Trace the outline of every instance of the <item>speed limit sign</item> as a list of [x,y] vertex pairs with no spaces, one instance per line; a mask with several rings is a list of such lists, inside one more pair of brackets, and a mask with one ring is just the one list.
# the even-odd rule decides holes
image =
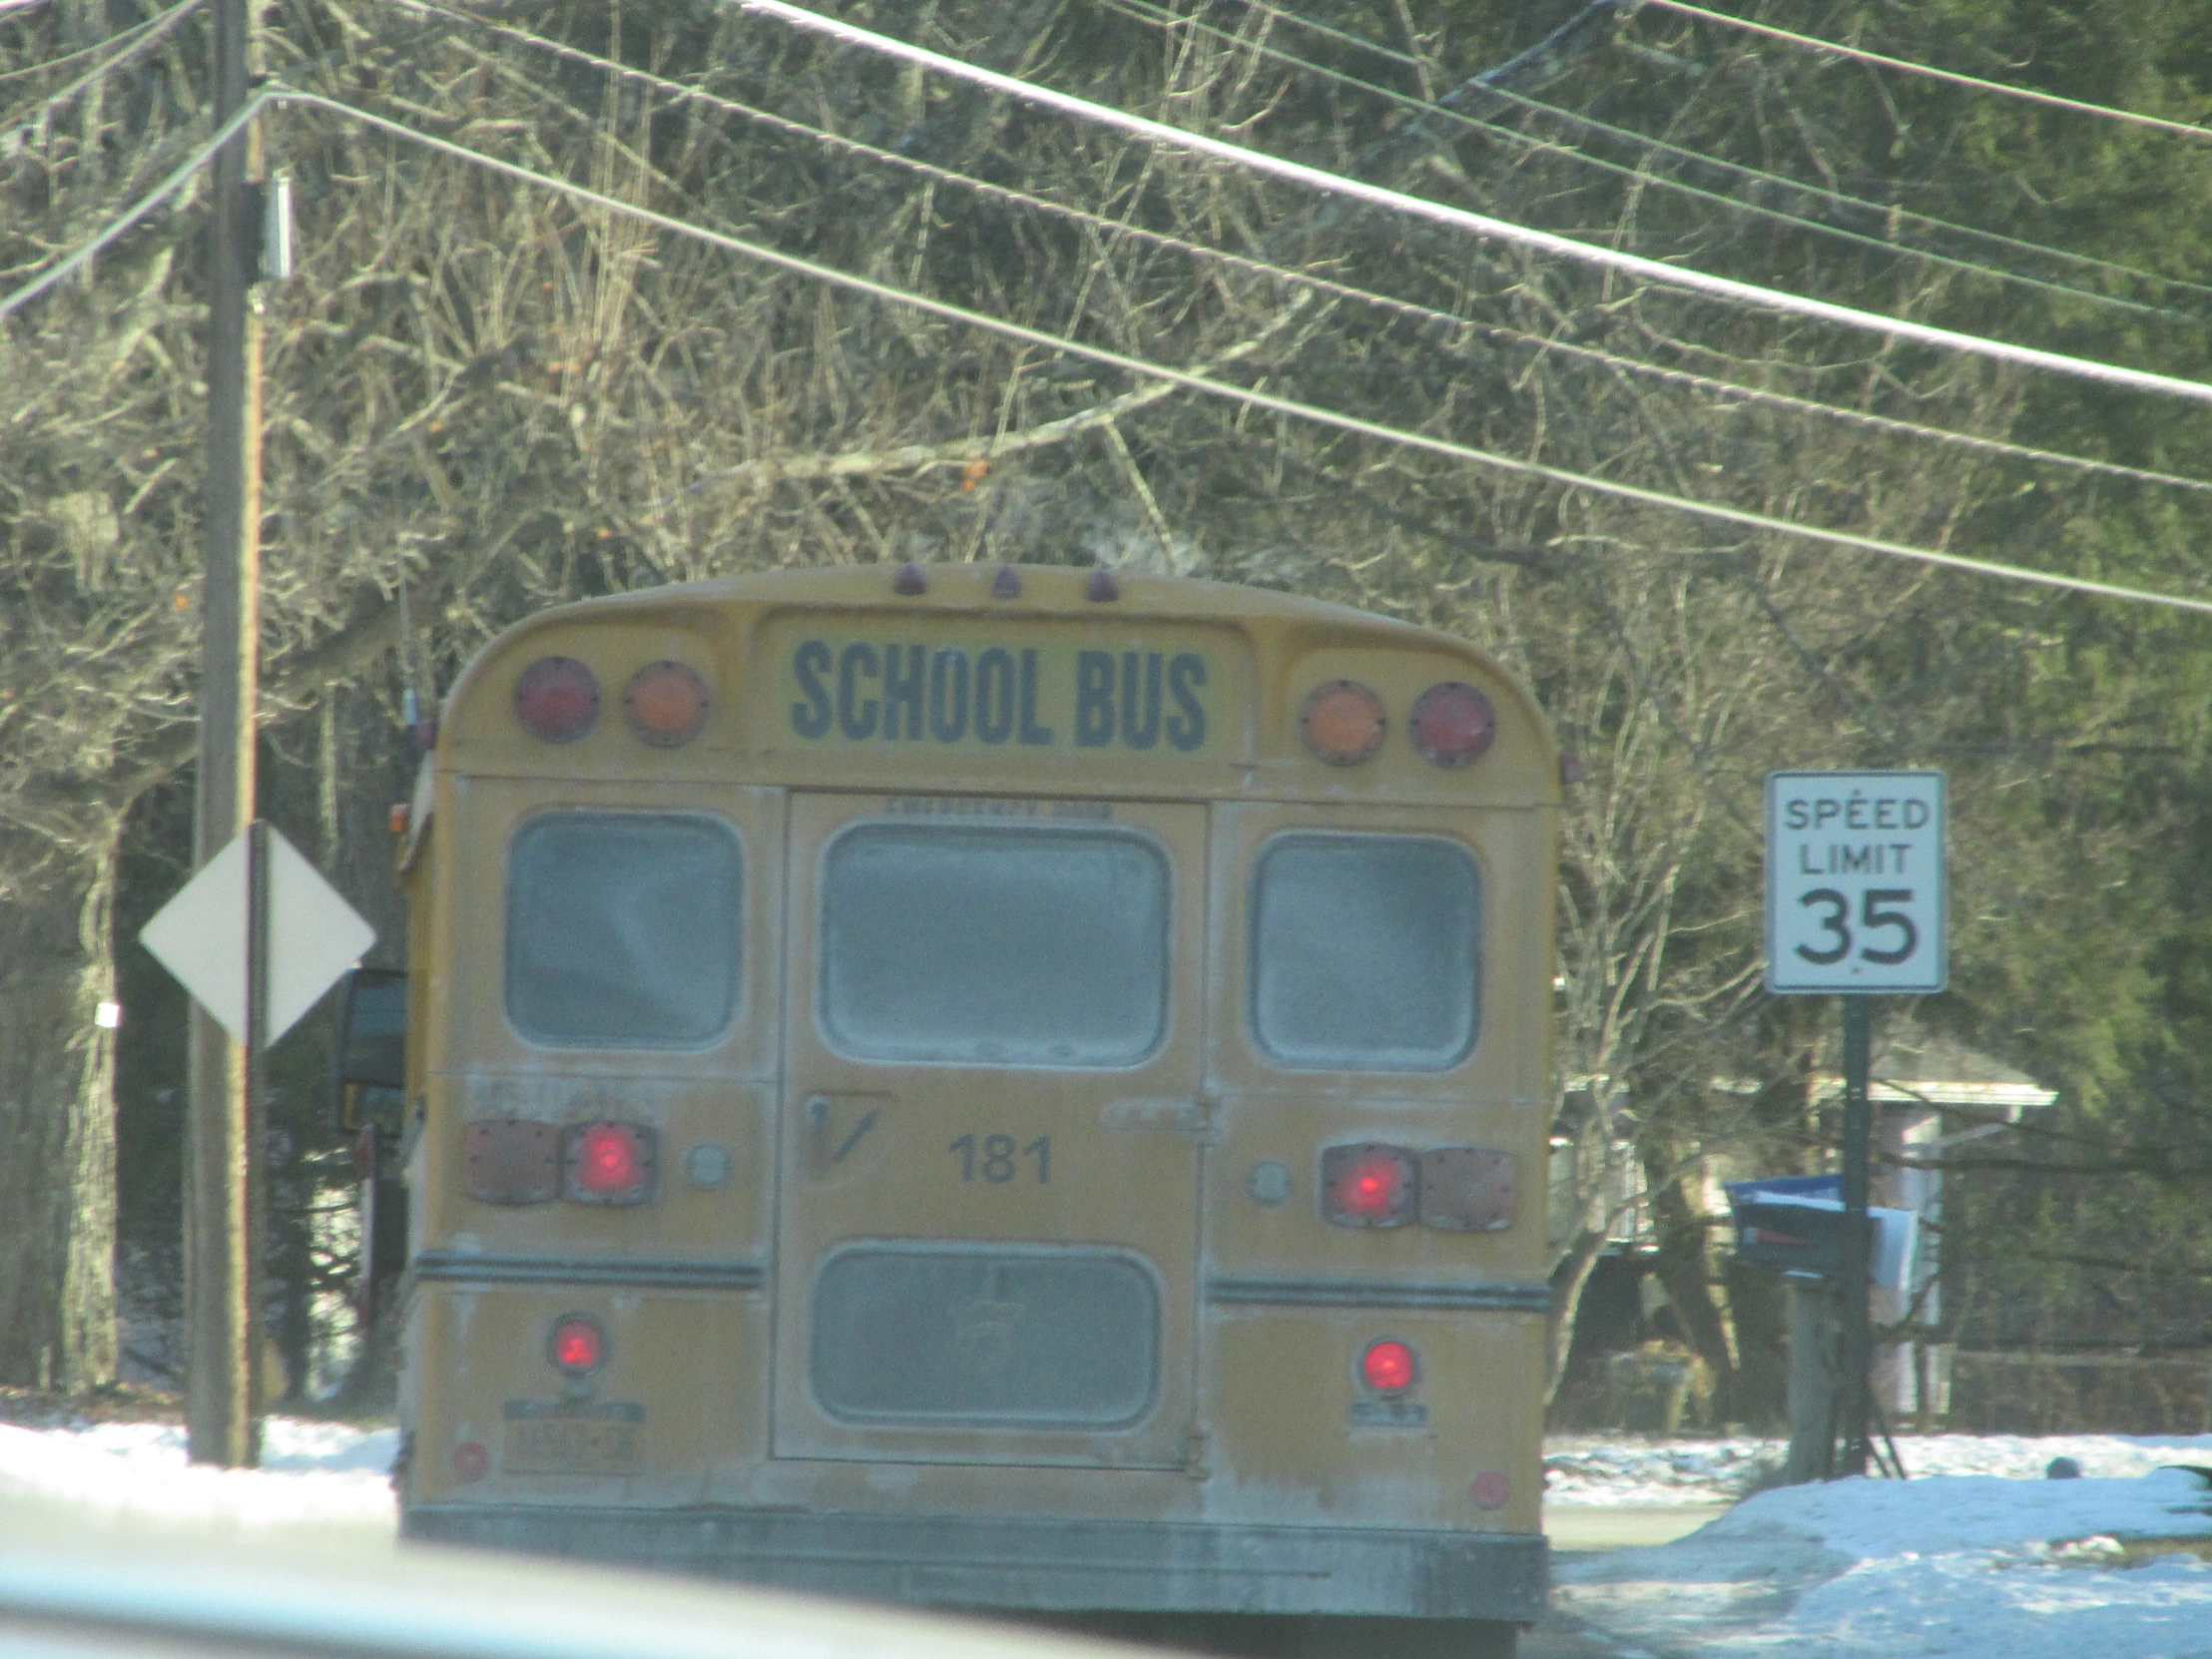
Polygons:
[[1936,771],[1906,772],[1776,772],[1767,778],[1766,985],[1782,994],[1935,992],[1945,988],[1947,973],[1944,776]]

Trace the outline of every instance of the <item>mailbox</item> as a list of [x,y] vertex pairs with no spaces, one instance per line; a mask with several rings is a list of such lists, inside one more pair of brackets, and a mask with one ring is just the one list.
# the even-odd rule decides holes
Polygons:
[[[1841,1273],[1845,1219],[1839,1177],[1825,1175],[1727,1184],[1737,1235],[1737,1254],[1747,1262],[1831,1279]],[[1914,1211],[1870,1207],[1868,1253],[1870,1285],[1903,1293],[1911,1287],[1918,1241],[1918,1217]]]

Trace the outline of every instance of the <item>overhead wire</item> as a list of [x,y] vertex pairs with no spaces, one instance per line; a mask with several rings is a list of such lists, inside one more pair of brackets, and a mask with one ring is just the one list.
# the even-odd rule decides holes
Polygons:
[[186,158],[163,182],[132,204],[83,245],[36,277],[0,298],[0,318],[9,315],[62,281],[147,217],[168,198],[176,193],[272,100],[268,92],[252,95],[225,125]]
[[1978,336],[1763,286],[1557,235],[1371,184],[1140,116],[959,60],[777,0],[717,0],[847,46],[938,72],[1054,112],[1313,190],[1699,295],[2095,382],[2212,403],[2212,384]]
[[46,97],[30,112],[20,117],[10,117],[7,124],[18,129],[42,122],[48,113],[66,103],[87,87],[102,79],[162,40],[200,6],[202,0],[180,0],[168,10],[103,44],[108,45],[137,33],[138,38],[64,87]]
[[2189,491],[2212,492],[2211,481],[2056,451],[1837,405],[1633,358],[1574,342],[1489,323],[1327,277],[1226,251],[965,174],[631,66],[580,47],[427,0],[391,0],[404,9],[444,16],[559,58],[839,151],[1122,238],[1136,240],[1273,280],[1360,303],[1462,336],[1472,334],[1526,348],[1539,355],[1556,354],[1732,399],[2020,460]]
[[[1990,249],[2019,253],[2212,298],[2212,286],[2115,262],[1914,212],[1901,206],[1852,197],[1837,190],[1719,158],[1494,84],[1464,83],[1455,91],[1508,103],[1555,121],[1753,185],[1783,191],[1809,203],[1855,209],[1882,220],[1982,244]],[[1416,61],[1345,31],[1330,28],[1322,31],[1348,44],[1365,45],[1376,52],[1410,63]],[[1235,0],[1248,9],[1285,22],[1297,16],[1260,0]],[[1423,103],[1423,109],[1448,117],[1462,113],[1439,103]],[[1738,206],[1755,212],[1758,206],[1730,198]],[[1306,65],[1320,73],[1335,74],[1322,66]],[[1904,248],[1884,237],[1884,247]],[[1353,79],[1350,84],[1372,87],[1371,83]],[[2099,297],[2090,289],[2084,297]]]
[[278,103],[321,108],[421,146],[804,276],[1022,341],[1226,400],[1359,435],[1621,499],[1761,531],[2065,591],[2212,614],[2212,602],[1941,552],[1668,494],[1509,456],[1250,388],[1059,336],[736,238],[480,152],[322,95],[275,84],[258,92],[165,180],[74,253],[0,301],[0,317],[10,314],[63,279],[174,194],[266,106]]
[[1240,0],[1250,9],[1284,23],[1306,30],[1418,70],[1424,67],[1421,59],[1413,54],[1396,50],[1358,34],[1270,4],[1265,0]]
[[2029,255],[2212,298],[2212,286],[2070,250],[2051,247],[1982,228],[1961,225],[1895,206],[1849,196],[1782,175],[1718,158],[1505,89],[1489,89],[1489,95],[1523,107],[1545,118],[1570,124],[1688,164],[1725,172],[1752,184],[1864,211],[1898,223],[1986,244],[1992,248]]
[[2054,108],[2111,119],[2198,140],[2212,136],[2212,128],[1993,81],[1808,35],[1677,0],[1641,0],[1645,5],[1791,44],[1796,47]]
[[[113,35],[55,58],[47,59],[0,73],[0,84],[58,70],[84,58],[97,55],[125,42],[162,21],[159,13],[156,17],[145,19]],[[191,0],[191,4],[198,4],[200,0]]]
[[1133,375],[1167,381],[1208,396],[1357,435],[1666,510],[1681,512],[1759,532],[1789,536],[1994,578],[2212,615],[2212,601],[1971,558],[1678,496],[1480,449],[1450,439],[1400,428],[1071,339],[732,236],[420,131],[404,123],[316,93],[272,85],[261,96],[290,105],[322,109],[432,151],[789,273],[1054,352],[1079,357]]
[[[1158,27],[1201,31],[1226,43],[1429,116],[1442,118],[1487,138],[1606,172],[1646,185],[1700,200],[1732,212],[1764,218],[1802,230],[1958,271],[2131,311],[2202,323],[2205,319],[2157,305],[1999,268],[1727,195],[1539,137],[1354,75],[1172,11],[1153,0],[1099,0],[1103,4]],[[1729,170],[1736,166],[1599,123],[1611,135]],[[1483,89],[1489,95],[1573,122],[1583,118],[1501,89]],[[1877,214],[1888,214],[1880,205],[1832,193],[1831,200]],[[1807,189],[1774,175],[1756,174],[1760,179]],[[2129,276],[2160,281],[2148,273],[2128,272]],[[1271,7],[1260,7],[1267,16],[1285,16]],[[2039,254],[2060,253],[2021,243]]]

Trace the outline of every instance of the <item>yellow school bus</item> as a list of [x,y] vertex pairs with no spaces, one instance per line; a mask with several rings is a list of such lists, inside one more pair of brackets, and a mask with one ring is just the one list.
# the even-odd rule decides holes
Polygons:
[[407,1535],[670,1566],[860,1597],[1065,1615],[1290,1615],[1305,1632],[1386,1618],[1504,1652],[1544,1600],[1540,1449],[1557,756],[1529,695],[1489,658],[1450,636],[1280,593],[1098,570],[967,565],[771,572],[580,603],[540,614],[491,643],[453,686],[401,841],[412,916],[400,1160],[407,1186],[401,1498]]

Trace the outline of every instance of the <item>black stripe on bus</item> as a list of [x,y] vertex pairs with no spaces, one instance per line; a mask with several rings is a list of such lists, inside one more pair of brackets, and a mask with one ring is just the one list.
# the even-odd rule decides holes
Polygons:
[[1206,1299],[1213,1304],[1411,1309],[1478,1310],[1545,1313],[1549,1311],[1551,1294],[1547,1284],[1495,1283],[1464,1285],[1384,1283],[1359,1281],[1270,1278],[1217,1278],[1206,1281]]
[[586,1285],[646,1289],[706,1289],[756,1291],[765,1287],[766,1271],[756,1263],[724,1260],[636,1259],[542,1255],[498,1255],[431,1251],[419,1254],[409,1266],[417,1280],[448,1283]]

